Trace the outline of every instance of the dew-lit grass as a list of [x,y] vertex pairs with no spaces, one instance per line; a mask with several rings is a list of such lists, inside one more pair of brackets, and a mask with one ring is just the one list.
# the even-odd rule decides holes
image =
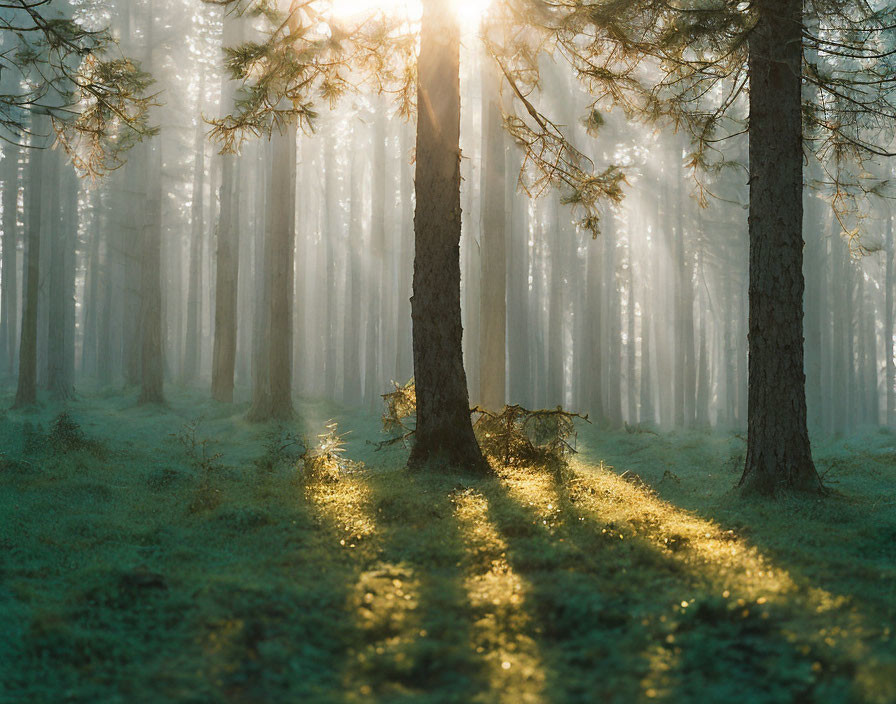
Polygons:
[[[567,472],[537,468],[501,472],[492,479],[402,471],[400,450],[371,453],[376,419],[307,406],[306,417],[336,418],[355,433],[347,451],[373,468],[335,482],[305,482],[290,463],[263,470],[251,462],[264,453],[264,429],[246,425],[239,414],[180,395],[170,409],[151,413],[99,398],[77,401],[70,410],[87,434],[103,442],[104,452],[22,453],[22,422],[49,424],[54,408],[33,415],[9,414],[0,422],[0,435],[8,449],[0,476],[0,571],[0,670],[0,700],[20,701],[421,702],[669,702],[896,701],[894,507],[888,498],[896,471],[888,437],[866,441],[866,458],[838,468],[836,492],[824,500],[796,499],[770,504],[741,501],[729,493],[733,481],[720,448],[733,441],[717,435],[635,437],[594,434]],[[212,474],[215,505],[198,507],[193,500],[201,478],[169,435],[201,413],[222,457]],[[819,464],[838,454],[837,447],[821,445]]]

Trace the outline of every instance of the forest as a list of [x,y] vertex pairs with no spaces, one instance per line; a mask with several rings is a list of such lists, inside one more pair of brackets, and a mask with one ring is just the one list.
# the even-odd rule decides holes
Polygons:
[[0,702],[563,704],[595,702],[896,704],[896,3],[884,0],[3,0],[0,11]]

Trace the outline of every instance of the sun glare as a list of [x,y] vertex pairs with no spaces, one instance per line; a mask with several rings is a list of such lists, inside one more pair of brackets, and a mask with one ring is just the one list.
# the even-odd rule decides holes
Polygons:
[[[406,17],[410,20],[418,20],[423,12],[420,0],[332,0],[332,13],[338,17],[348,18],[377,13],[381,13]],[[461,26],[464,30],[478,28],[480,20],[491,4],[491,0],[452,0],[453,5]]]

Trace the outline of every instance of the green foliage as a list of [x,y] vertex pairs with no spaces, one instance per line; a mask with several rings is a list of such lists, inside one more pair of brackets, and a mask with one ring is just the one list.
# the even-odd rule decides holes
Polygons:
[[499,414],[477,407],[471,410],[475,418],[473,427],[482,450],[489,458],[501,463],[504,467],[540,465],[559,466],[565,464],[569,455],[575,453],[576,419],[588,421],[587,417],[565,411],[561,408],[531,411],[517,405],[506,406]]
[[326,431],[318,435],[316,443],[305,441],[305,449],[300,458],[302,463],[303,477],[306,481],[313,483],[338,481],[342,475],[363,469],[363,463],[355,462],[346,457],[345,434],[338,434],[338,423],[334,420],[329,420],[326,425]]
[[125,152],[142,139],[157,132],[148,122],[148,114],[155,101],[147,92],[154,81],[135,61],[121,54],[112,34],[106,28],[91,28],[89,24],[64,15],[47,3],[22,3],[20,7],[7,9],[0,19],[0,30],[9,41],[3,54],[2,69],[12,77],[8,85],[17,87],[0,95],[0,136],[13,142],[31,134],[31,146],[42,146],[39,140],[52,136],[41,132],[38,116],[49,116],[55,137],[81,173],[95,178],[122,165]]
[[215,480],[222,468],[219,461],[223,455],[219,452],[212,452],[211,447],[215,444],[213,440],[197,435],[202,422],[200,417],[185,424],[180,431],[173,436],[182,447],[189,465],[199,477],[199,484],[189,507],[190,512],[197,512],[209,510],[216,508],[220,501],[220,491],[215,485]]
[[284,466],[294,466],[301,459],[304,448],[304,441],[298,436],[282,426],[278,426],[265,434],[264,447],[264,453],[254,461],[256,468],[265,472],[270,472]]
[[48,454],[58,456],[79,453],[88,453],[100,459],[106,458],[106,448],[103,442],[87,436],[81,427],[68,412],[63,411],[52,420],[49,432],[45,432],[41,423],[33,424],[26,421],[22,427],[22,452],[26,455],[37,455]]
[[414,432],[414,427],[409,420],[416,417],[416,397],[415,382],[413,378],[403,385],[393,382],[395,389],[391,392],[381,395],[384,401],[385,409],[382,418],[383,432],[390,434],[394,437],[384,444],[393,444],[399,441],[406,444]]
[[[576,420],[589,422],[587,417],[558,408],[532,411],[517,405],[509,405],[498,414],[479,407],[472,408],[473,428],[479,445],[486,457],[506,467],[546,464],[556,467],[564,465],[569,456],[575,452]],[[383,431],[393,436],[378,444],[379,448],[399,443],[407,444],[413,437],[415,430],[411,420],[416,416],[416,396],[414,379],[403,385],[395,384],[395,390],[383,395],[385,408],[382,417]]]

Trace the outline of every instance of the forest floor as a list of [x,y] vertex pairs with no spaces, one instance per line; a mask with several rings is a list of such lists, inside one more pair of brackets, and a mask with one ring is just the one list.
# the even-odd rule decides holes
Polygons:
[[[322,402],[302,402],[293,432],[315,436],[332,417],[348,435],[347,455],[367,466],[334,482],[304,482],[277,429],[247,424],[244,406],[225,407],[203,400],[198,393],[172,392],[168,407],[137,407],[135,393],[83,396],[66,406],[75,427],[51,432],[59,406],[2,414],[0,431],[0,702],[273,702],[802,702],[896,702],[896,433],[878,430],[816,444],[816,458],[831,495],[766,502],[741,500],[733,491],[744,449],[743,439],[726,433],[607,432],[587,425],[580,430],[579,451],[567,471],[513,470],[492,478],[405,471],[402,447],[372,452],[380,437],[377,417]],[[192,457],[174,435],[200,416]]]

